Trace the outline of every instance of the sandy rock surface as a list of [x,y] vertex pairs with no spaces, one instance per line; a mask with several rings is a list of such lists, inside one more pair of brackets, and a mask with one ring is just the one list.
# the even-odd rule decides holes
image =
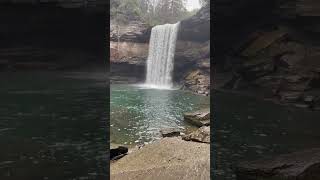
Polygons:
[[181,137],[173,137],[171,138],[164,138],[141,148],[116,161],[111,163],[111,179],[116,180],[167,180],[210,180],[210,145],[205,143],[200,143],[182,140]]

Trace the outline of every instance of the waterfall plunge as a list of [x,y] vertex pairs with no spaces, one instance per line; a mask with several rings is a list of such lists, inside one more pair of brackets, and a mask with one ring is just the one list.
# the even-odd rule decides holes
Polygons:
[[147,70],[145,86],[153,88],[166,89],[171,89],[173,84],[172,83],[172,73],[174,65],[174,56],[176,43],[180,22],[174,24],[168,24],[160,25],[153,27],[151,31],[151,35],[149,45],[149,50],[147,62]]

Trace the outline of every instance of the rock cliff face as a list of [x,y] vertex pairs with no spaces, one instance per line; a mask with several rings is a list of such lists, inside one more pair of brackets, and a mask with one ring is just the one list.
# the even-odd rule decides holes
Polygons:
[[[182,21],[181,22],[176,48],[174,70],[173,78],[175,83],[179,85],[184,89],[187,89],[199,94],[208,95],[210,94],[210,6],[206,6],[199,10],[197,14],[189,18]],[[129,25],[118,28],[115,24],[111,24],[112,30],[110,36],[112,48],[111,51],[113,52],[114,56],[111,66],[111,76],[118,76],[118,74],[125,74],[129,77],[136,77],[137,82],[143,82],[145,74],[141,69],[145,69],[145,63],[148,53],[148,43],[152,27],[150,27],[138,22],[131,22]],[[133,71],[126,73],[121,73],[119,69],[120,65],[125,66],[131,65],[130,66]],[[130,48],[122,48],[125,43],[130,44]],[[133,74],[133,72],[137,72],[140,74]],[[118,54],[117,47],[120,47]],[[123,69],[124,72],[129,70]]]
[[178,38],[180,45],[178,42],[176,51],[175,62],[175,72],[174,76],[175,80],[181,84],[183,84],[183,88],[188,89],[198,94],[206,95],[210,95],[210,6],[208,5],[199,10],[195,15],[189,18],[182,21]]
[[128,23],[130,24],[124,25],[118,25],[113,21],[111,21],[110,26],[110,41],[119,42],[117,41],[124,42],[129,42],[144,43],[148,43],[150,36],[151,31],[151,27],[141,22],[137,21],[132,21]]
[[[217,10],[216,19],[214,23],[215,31],[214,45],[216,50],[215,64],[217,81],[214,81],[214,88],[227,89],[237,91],[248,91],[259,96],[270,99],[283,104],[293,104],[300,107],[309,107],[315,109],[319,109],[319,99],[320,95],[319,80],[320,75],[319,71],[320,65],[320,38],[319,26],[320,18],[319,1],[309,0],[298,0],[294,1],[282,0],[267,1],[261,0],[255,2],[248,0],[239,1],[238,3],[222,0],[218,0],[215,5]],[[219,79],[224,79],[224,81],[219,81]]]
[[181,21],[181,27],[179,37],[180,40],[189,41],[204,42],[210,40],[210,6],[208,5],[202,8],[193,16],[187,19]]
[[138,21],[133,21],[126,25],[118,25],[111,19],[110,28],[110,83],[140,83],[144,82],[145,76],[145,62],[147,58],[148,54],[148,44],[150,33],[151,28],[144,24]]
[[124,60],[129,57],[143,57],[144,59],[147,57],[148,53],[148,45],[147,43],[143,43],[125,42],[117,42],[111,41],[110,44],[110,60],[111,62]]
[[[208,5],[199,10],[195,15],[191,17],[181,21],[178,39],[182,41],[186,41],[203,42],[210,40],[210,6]],[[110,40],[113,41],[137,42],[140,43],[148,43],[150,38],[151,32],[152,27],[148,26],[148,25],[138,21],[132,21],[128,23],[130,24],[124,25],[117,25],[115,21],[111,21],[110,28],[111,29],[110,34]]]
[[175,58],[174,81],[182,85],[182,88],[189,90],[198,94],[206,95],[210,95],[210,40],[205,42],[183,41],[179,40],[177,43]]

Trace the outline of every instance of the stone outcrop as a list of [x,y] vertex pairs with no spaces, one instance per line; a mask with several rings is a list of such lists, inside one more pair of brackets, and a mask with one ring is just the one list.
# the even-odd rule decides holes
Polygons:
[[118,42],[110,41],[110,61],[113,62],[119,62],[125,60],[129,60],[131,56],[132,57],[143,57],[140,59],[146,59],[148,55],[148,44],[144,43],[126,42]]
[[204,109],[192,112],[186,113],[184,113],[184,120],[196,126],[200,126],[198,127],[205,126],[209,126],[210,124],[210,109],[208,108],[209,109]]
[[133,57],[129,58],[124,58],[111,63],[110,66],[110,83],[113,84],[125,84],[130,83],[128,84],[143,83],[145,80],[145,70],[146,72],[145,63],[145,58],[137,57]]
[[181,130],[182,129],[176,128],[164,128],[166,129],[162,129],[161,128],[160,133],[162,136],[163,137],[169,137],[180,136]]
[[175,65],[174,80],[180,84],[183,84],[182,89],[186,89],[199,94],[206,95],[210,95],[210,41],[202,42],[203,43],[188,41],[177,41],[177,47],[175,57]]
[[237,180],[256,180],[260,179],[267,180],[279,180],[283,179],[290,180],[313,180],[320,179],[320,149],[318,148],[297,152],[278,156],[279,157],[262,159],[257,161],[249,162],[243,162],[238,165],[236,175],[237,173]]
[[[184,81],[184,88],[188,89],[196,93],[205,95],[209,95],[210,93],[210,73],[205,72],[198,69],[195,69],[187,74]],[[209,61],[208,59],[207,61]]]
[[182,84],[182,89],[186,89],[198,94],[205,95],[210,95],[210,29],[210,6],[208,5],[199,10],[195,15],[185,20],[181,21],[181,25],[178,37],[178,42],[176,47],[175,62],[175,67],[174,80],[180,84]]
[[201,127],[197,130],[189,134],[183,136],[182,139],[188,141],[193,141],[197,142],[210,143],[210,126],[204,126],[202,127]]
[[181,27],[178,38],[181,40],[188,41],[204,42],[210,40],[210,5],[206,5],[206,6],[202,8],[193,16],[185,20],[181,21]]
[[[319,2],[311,0],[299,0],[293,1],[281,0],[269,1],[259,0],[255,2],[248,0],[244,0],[237,2],[228,2],[225,0],[218,0],[216,4],[217,18],[214,23],[216,36],[214,44],[220,44],[216,48],[215,65],[217,76],[229,78],[221,84],[214,85],[214,88],[225,89],[237,91],[249,91],[253,94],[262,95],[265,99],[270,99],[278,103],[287,104],[292,104],[299,107],[308,107],[314,109],[319,109],[318,104],[320,93],[320,88],[315,82],[319,83],[319,74],[318,70],[320,66],[319,59],[320,50],[318,24],[315,22],[320,20],[320,16],[318,12]],[[249,19],[248,16],[255,17]],[[234,26],[238,26],[235,31]]]
[[[185,41],[204,42],[210,40],[210,6],[208,5],[199,10],[195,15],[191,17],[181,21],[179,33],[178,40]],[[111,21],[110,26],[110,41],[136,42],[143,43],[148,43],[150,38],[151,32],[152,27],[151,27],[144,23],[140,21],[136,20],[137,21],[131,21],[126,25],[117,25],[115,22]]]
[[123,24],[119,25],[113,21],[111,21],[110,26],[110,40],[116,42],[120,41],[121,42],[133,42],[144,43],[148,43],[151,33],[151,27],[139,21],[130,21],[128,24],[124,25]]
[[148,44],[150,33],[151,28],[141,22],[137,21],[132,21],[126,25],[118,25],[113,21],[111,21],[110,26],[110,83],[139,83],[144,81],[145,77],[145,68],[146,61],[148,54]]

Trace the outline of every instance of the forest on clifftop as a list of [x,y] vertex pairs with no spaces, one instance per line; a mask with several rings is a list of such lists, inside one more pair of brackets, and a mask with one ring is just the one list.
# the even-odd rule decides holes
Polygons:
[[[168,23],[174,23],[181,20],[185,19],[195,14],[199,9],[193,9],[192,11],[188,11],[186,7],[187,0],[127,0],[110,0],[110,13],[111,21],[115,22],[120,25],[125,24],[131,21],[140,21],[151,26]],[[200,0],[201,7],[211,2],[208,0]]]

